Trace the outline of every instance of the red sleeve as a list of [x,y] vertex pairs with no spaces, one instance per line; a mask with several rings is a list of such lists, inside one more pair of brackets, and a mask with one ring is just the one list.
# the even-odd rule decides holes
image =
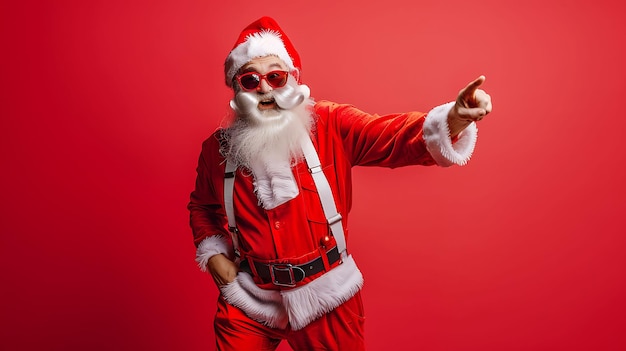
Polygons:
[[368,114],[350,105],[337,104],[325,101],[316,103],[316,108],[319,118],[326,119],[327,127],[339,134],[345,151],[352,165],[373,166],[378,166],[394,168],[409,165],[432,165],[437,164],[427,151],[423,136],[423,124],[427,114],[419,112],[414,112],[383,115]]
[[222,206],[224,166],[223,159],[219,161],[219,144],[216,133],[205,141],[202,146],[202,151],[198,162],[195,188],[191,194],[188,206],[190,213],[190,224],[193,233],[195,246],[198,246],[205,238],[220,234],[226,238],[230,238],[227,229],[227,221],[225,212]]

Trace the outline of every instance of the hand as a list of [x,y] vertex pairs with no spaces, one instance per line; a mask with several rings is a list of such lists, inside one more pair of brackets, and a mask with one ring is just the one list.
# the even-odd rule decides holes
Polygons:
[[211,257],[208,261],[207,265],[208,269],[212,276],[215,282],[218,287],[229,283],[235,280],[236,276],[238,272],[238,268],[236,264],[232,261],[222,254],[218,254]]
[[455,137],[472,122],[480,121],[485,116],[492,111],[491,97],[486,92],[477,88],[485,82],[485,77],[481,75],[476,79],[460,91],[457,97],[455,105],[450,111],[448,115],[448,124],[450,131],[450,136]]

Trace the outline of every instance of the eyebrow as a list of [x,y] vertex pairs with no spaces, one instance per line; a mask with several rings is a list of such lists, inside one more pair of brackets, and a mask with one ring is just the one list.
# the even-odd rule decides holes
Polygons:
[[[242,73],[252,72],[256,72],[257,71],[253,66],[249,66],[241,70]],[[274,68],[285,69],[278,63],[273,63],[269,65],[269,68]]]

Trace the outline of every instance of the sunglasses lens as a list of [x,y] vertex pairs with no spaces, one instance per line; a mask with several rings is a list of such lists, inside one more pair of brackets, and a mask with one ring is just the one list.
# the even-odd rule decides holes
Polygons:
[[257,88],[260,82],[260,78],[258,74],[254,73],[251,73],[240,76],[239,80],[243,88],[246,89],[251,90]]
[[278,88],[283,86],[286,84],[288,76],[288,72],[282,71],[273,71],[265,75],[261,75],[255,72],[246,73],[238,77],[239,82],[243,89],[248,90],[252,90],[257,89],[260,84],[262,79],[265,79],[268,84],[273,88]]
[[287,72],[281,71],[274,71],[267,74],[266,78],[269,84],[274,88],[278,88],[283,86],[286,84],[288,75]]

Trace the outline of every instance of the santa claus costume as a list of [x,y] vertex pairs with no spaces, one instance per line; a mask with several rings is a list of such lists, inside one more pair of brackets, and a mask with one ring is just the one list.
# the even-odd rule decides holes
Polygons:
[[[213,255],[224,254],[239,265],[240,271],[235,281],[221,286],[215,323],[217,344],[219,350],[273,350],[285,338],[295,350],[363,350],[363,309],[360,292],[364,279],[347,247],[349,236],[348,226],[352,197],[351,167],[358,166],[397,167],[411,165],[462,165],[469,161],[478,135],[474,122],[454,140],[450,140],[447,117],[453,103],[444,104],[426,113],[414,112],[381,116],[365,113],[350,105],[311,100],[308,88],[300,82],[301,61],[289,39],[273,19],[264,16],[244,29],[225,61],[226,84],[234,88],[240,69],[252,59],[272,55],[281,59],[291,72],[288,83],[283,87],[274,89],[274,97],[281,110],[292,112],[287,119],[300,119],[303,127],[262,144],[273,146],[283,143],[292,150],[286,154],[261,150],[248,150],[249,157],[242,157],[238,145],[244,138],[237,132],[255,127],[242,110],[253,93],[237,91],[231,105],[235,111],[237,127],[220,128],[204,142],[197,169],[197,180],[189,205],[194,240],[197,247],[197,261],[201,269],[207,271],[207,262]],[[271,128],[281,129],[282,122]]]

